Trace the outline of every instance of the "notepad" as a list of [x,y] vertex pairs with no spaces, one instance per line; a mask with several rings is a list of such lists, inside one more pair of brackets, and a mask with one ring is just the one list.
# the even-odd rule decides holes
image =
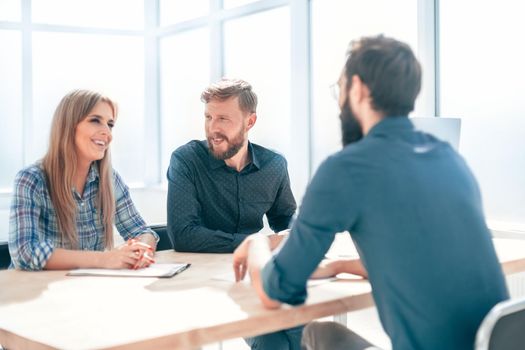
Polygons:
[[78,269],[72,270],[67,273],[68,276],[101,276],[124,277],[152,277],[167,278],[172,277],[188,268],[192,264],[186,263],[156,263],[142,269],[132,270],[134,269]]

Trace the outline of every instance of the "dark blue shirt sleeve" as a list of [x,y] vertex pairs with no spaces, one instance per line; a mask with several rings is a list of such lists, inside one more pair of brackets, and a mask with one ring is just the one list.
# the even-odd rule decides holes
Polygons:
[[286,161],[283,158],[283,171],[285,176],[283,176],[276,198],[271,208],[266,214],[270,228],[275,232],[278,232],[289,228],[290,221],[295,213],[297,207],[291,188],[289,175],[287,169]]
[[345,173],[337,159],[329,158],[319,168],[307,190],[297,219],[294,223],[288,239],[282,248],[264,267],[262,273],[263,287],[268,296],[275,300],[294,305],[303,303],[307,296],[306,284],[308,279],[323,258],[333,241],[336,233],[348,230],[355,223],[358,214],[351,203],[359,200],[357,193],[353,193],[350,185],[351,181]]
[[202,225],[201,218],[201,212],[203,209],[197,198],[197,194],[194,182],[195,180],[194,176],[182,157],[176,151],[172,155],[167,175],[168,180],[167,227],[168,233],[172,236],[176,251],[189,252],[231,253],[249,234],[229,233],[219,230],[211,230]]

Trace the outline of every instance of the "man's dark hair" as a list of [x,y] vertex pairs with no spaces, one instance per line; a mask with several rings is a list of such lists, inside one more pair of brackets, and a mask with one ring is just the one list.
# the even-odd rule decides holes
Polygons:
[[257,96],[252,90],[252,86],[246,81],[238,79],[230,79],[224,78],[219,81],[208,86],[201,94],[201,102],[207,103],[213,100],[224,101],[233,97],[238,97],[239,106],[242,111],[246,113],[255,113],[257,105]]
[[357,75],[370,91],[372,108],[386,116],[405,116],[414,109],[415,100],[421,89],[421,67],[410,47],[406,44],[396,40],[379,35],[372,37],[365,37],[351,43],[348,52],[348,57],[345,67],[345,72],[347,80],[347,92],[350,88],[353,75]]

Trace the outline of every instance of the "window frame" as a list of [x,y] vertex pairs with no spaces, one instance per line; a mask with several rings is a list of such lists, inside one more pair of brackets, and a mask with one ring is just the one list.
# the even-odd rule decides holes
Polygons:
[[[142,183],[129,184],[133,188],[165,188],[164,175],[166,169],[161,169],[162,142],[161,137],[162,120],[160,104],[161,89],[160,72],[159,42],[163,38],[186,31],[208,26],[210,30],[210,81],[215,81],[221,78],[224,72],[224,40],[223,25],[226,21],[289,5],[291,25],[291,122],[294,126],[291,137],[298,149],[305,149],[288,160],[290,167],[305,166],[306,171],[297,178],[292,179],[296,188],[305,189],[312,175],[312,106],[311,102],[312,86],[310,18],[311,3],[318,0],[261,0],[237,7],[224,9],[222,0],[210,0],[210,10],[208,15],[166,26],[160,27],[160,0],[144,0],[144,30],[128,30],[41,24],[31,22],[31,8],[32,0],[21,0],[21,22],[0,21],[0,29],[20,30],[22,34],[22,112],[23,134],[23,164],[27,165],[34,160],[30,158],[33,113],[32,54],[32,34],[36,31],[44,31],[84,33],[103,35],[121,35],[144,36],[144,118],[148,117],[148,122],[144,122],[144,140],[155,140],[144,144],[145,154],[150,155],[143,165],[146,170]],[[426,71],[424,78],[424,89],[416,108],[416,115],[439,116],[439,82],[436,78],[438,74],[438,16],[439,0],[418,0],[418,32],[419,56]],[[12,189],[0,188],[0,197],[10,197]],[[4,206],[0,200],[0,209]]]

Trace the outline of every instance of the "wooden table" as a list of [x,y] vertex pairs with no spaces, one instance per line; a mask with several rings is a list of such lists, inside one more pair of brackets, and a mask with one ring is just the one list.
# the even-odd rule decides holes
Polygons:
[[[178,253],[165,251],[157,253],[158,262],[189,262],[193,265],[181,274],[169,279],[98,277],[66,277],[64,271],[40,272],[0,271],[0,343],[9,349],[44,349],[55,348],[78,349],[108,348],[119,349],[189,349],[232,338],[252,336],[302,324],[317,318],[344,313],[372,306],[371,288],[367,281],[356,279],[345,279],[309,287],[309,296],[306,304],[297,307],[285,306],[277,310],[266,310],[262,308],[255,294],[248,284],[216,279],[216,277],[233,274],[231,267],[231,254],[200,254]],[[497,251],[506,273],[525,271],[525,241],[495,239]]]

